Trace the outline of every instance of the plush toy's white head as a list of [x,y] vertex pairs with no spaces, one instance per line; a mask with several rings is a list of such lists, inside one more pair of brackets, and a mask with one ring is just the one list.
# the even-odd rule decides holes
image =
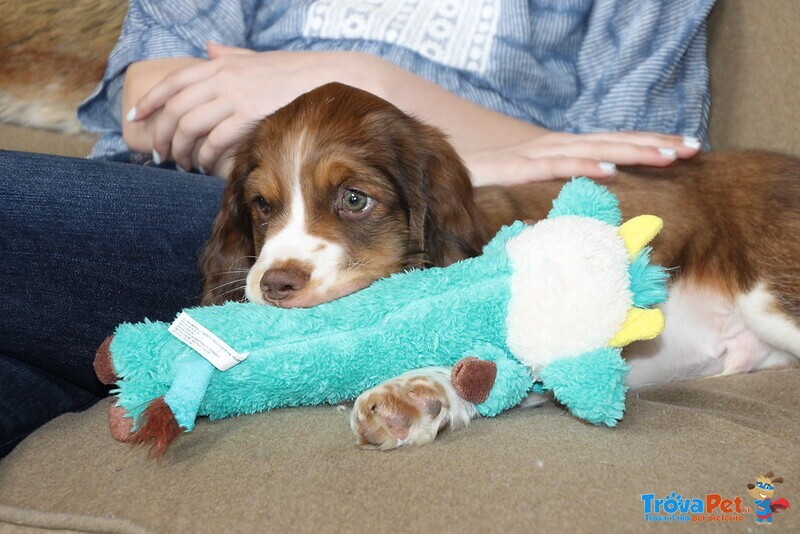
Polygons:
[[571,357],[606,346],[624,323],[633,298],[628,270],[630,257],[616,227],[596,219],[574,216],[561,216],[542,221],[525,229],[507,242],[506,249],[512,269],[507,327],[507,343],[513,354],[535,370],[555,359]]

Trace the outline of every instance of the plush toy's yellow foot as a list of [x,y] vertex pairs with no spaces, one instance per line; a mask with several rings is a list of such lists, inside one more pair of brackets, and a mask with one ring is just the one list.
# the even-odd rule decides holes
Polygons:
[[632,259],[658,234],[663,227],[663,220],[657,216],[649,215],[642,215],[633,218],[621,225],[618,232],[624,243],[629,254]]
[[633,308],[628,311],[626,320],[622,327],[612,339],[609,343],[609,346],[619,348],[623,347],[635,341],[652,339],[656,337],[663,331],[665,324],[664,316],[660,309],[649,309]]

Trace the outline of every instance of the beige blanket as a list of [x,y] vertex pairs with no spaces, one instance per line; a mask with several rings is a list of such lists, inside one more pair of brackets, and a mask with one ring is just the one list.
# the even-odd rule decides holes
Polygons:
[[[717,494],[723,499],[741,498],[742,506],[754,506],[745,486],[769,470],[786,479],[774,496],[786,498],[794,508],[777,513],[770,532],[799,532],[800,524],[800,368],[665,385],[630,395],[626,417],[616,430],[584,425],[556,406],[513,410],[497,418],[477,420],[469,430],[446,435],[430,446],[385,453],[359,450],[352,445],[346,413],[331,407],[290,409],[214,422],[201,421],[194,432],[181,438],[160,464],[146,460],[146,453],[112,441],[105,428],[106,401],[85,413],[61,416],[26,440],[0,464],[0,532],[14,524],[86,532],[256,532],[543,532],[638,532],[646,525],[642,495],[651,494],[661,499],[675,492],[687,500]],[[727,519],[722,528],[743,532],[757,528],[752,512],[724,514],[718,509],[698,516]]]

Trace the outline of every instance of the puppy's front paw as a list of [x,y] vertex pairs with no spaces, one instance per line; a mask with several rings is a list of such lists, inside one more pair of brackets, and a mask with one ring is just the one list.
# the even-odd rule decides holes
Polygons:
[[365,392],[357,398],[351,416],[351,427],[356,436],[357,443],[362,447],[388,450],[407,445],[422,445],[432,442],[444,427],[454,429],[466,426],[476,413],[474,407],[457,396],[450,385],[448,370],[429,369],[408,373]]

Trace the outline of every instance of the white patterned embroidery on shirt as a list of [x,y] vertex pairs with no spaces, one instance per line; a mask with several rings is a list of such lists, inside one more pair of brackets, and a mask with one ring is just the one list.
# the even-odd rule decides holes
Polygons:
[[488,63],[490,50],[496,33],[500,10],[500,0],[318,0],[310,5],[303,33],[304,37],[331,39],[360,39],[392,43],[410,49],[431,60],[450,67],[480,73],[484,72]]

